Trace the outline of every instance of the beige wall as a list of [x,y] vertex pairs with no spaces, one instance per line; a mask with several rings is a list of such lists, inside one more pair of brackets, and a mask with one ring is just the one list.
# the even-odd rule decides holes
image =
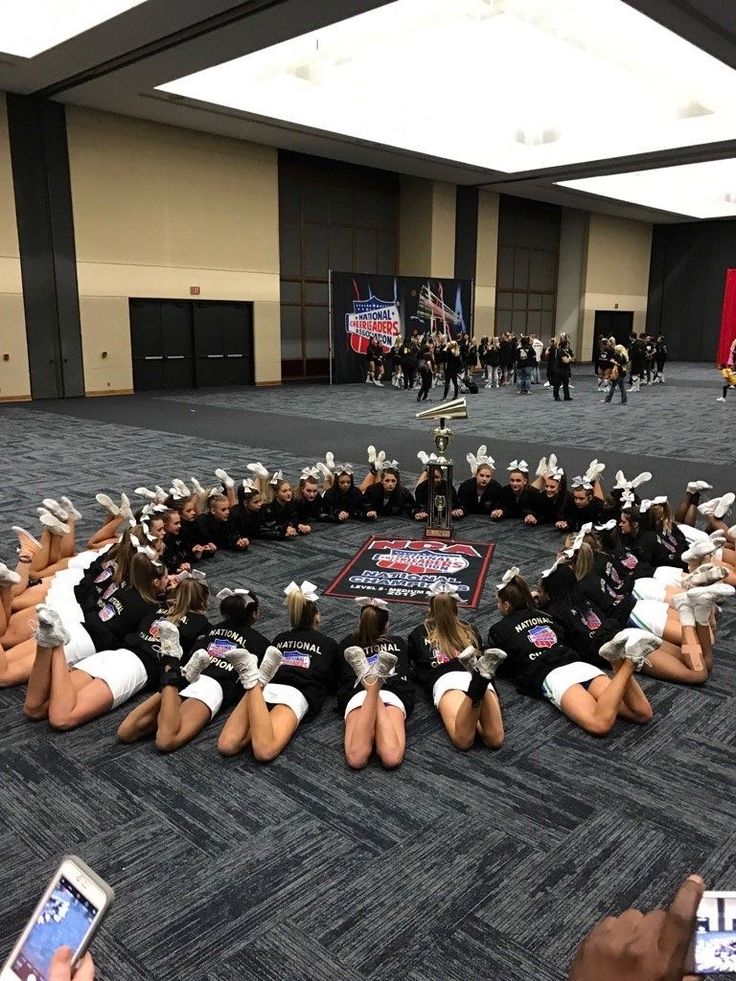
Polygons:
[[402,176],[400,186],[399,275],[415,276],[454,277],[456,187],[452,184]]
[[0,93],[0,400],[5,400],[30,397],[30,382],[19,252],[7,120],[6,101],[4,93]]
[[498,246],[499,196],[496,192],[479,190],[476,254],[474,323],[474,333],[477,338],[493,335],[495,327],[495,312]]
[[281,366],[279,300],[278,188],[277,153],[275,149],[110,114],[68,106],[67,122],[76,243],[86,392],[95,393],[132,390],[132,374],[128,298],[189,298],[189,286],[200,286],[200,299],[254,301],[255,367],[256,383],[279,382]]
[[634,330],[639,333],[645,329],[652,233],[652,226],[645,223],[599,214],[590,213],[587,248],[585,259],[581,305],[583,326],[581,338],[577,353],[580,360],[589,360],[591,356],[595,314],[596,310],[634,311]]

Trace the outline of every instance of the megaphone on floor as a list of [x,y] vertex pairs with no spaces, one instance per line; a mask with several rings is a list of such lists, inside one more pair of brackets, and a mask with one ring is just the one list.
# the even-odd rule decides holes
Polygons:
[[442,418],[447,419],[468,419],[467,403],[465,398],[463,397],[440,404],[416,413],[416,418],[429,420]]

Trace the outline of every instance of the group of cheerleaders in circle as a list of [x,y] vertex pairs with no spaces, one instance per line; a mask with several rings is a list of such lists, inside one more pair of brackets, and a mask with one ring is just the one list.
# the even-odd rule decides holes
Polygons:
[[[336,465],[332,456],[303,471],[295,493],[280,471],[272,475],[258,462],[239,484],[220,469],[214,489],[176,479],[169,490],[137,488],[148,503],[135,513],[125,493],[117,504],[107,494],[96,495],[106,517],[84,551],[76,552],[75,527],[81,516],[68,498],[42,501],[40,541],[18,526],[18,559],[15,571],[0,563],[0,687],[26,684],[25,716],[66,731],[106,714],[144,691],[149,694],[121,722],[117,736],[128,744],[151,736],[160,752],[172,752],[190,741],[223,709],[231,710],[216,744],[221,755],[234,756],[250,748],[255,759],[266,763],[280,754],[303,721],[313,718],[333,692],[345,719],[344,748],[348,766],[360,770],[374,754],[387,769],[401,765],[406,747],[406,720],[414,706],[416,683],[433,702],[452,744],[465,750],[478,741],[497,749],[504,741],[503,715],[493,679],[507,679],[523,694],[548,700],[586,732],[605,736],[618,718],[644,725],[653,712],[635,674],[686,684],[703,684],[712,669],[717,608],[736,586],[736,527],[724,521],[736,496],[731,493],[700,503],[706,482],[692,481],[674,514],[665,496],[642,499],[638,492],[652,474],[629,479],[620,471],[606,493],[598,460],[569,483],[555,456],[541,459],[533,477],[525,460],[511,461],[505,486],[495,480],[495,464],[483,445],[467,458],[472,475],[456,489],[445,487],[457,519],[468,514],[554,527],[566,535],[554,560],[533,588],[514,566],[495,584],[497,615],[484,640],[464,616],[455,586],[439,580],[429,591],[427,614],[406,639],[390,631],[388,605],[379,598],[362,597],[355,630],[339,643],[323,631],[318,590],[312,582],[290,583],[284,590],[289,627],[271,640],[258,630],[260,603],[253,588],[220,589],[218,622],[209,621],[210,589],[200,566],[218,549],[246,550],[254,539],[284,539],[310,533],[318,523],[372,520],[385,515],[426,518],[428,456],[413,495],[402,486],[398,464],[369,446],[369,471],[358,488],[351,465]],[[694,527],[699,514],[708,528]]]

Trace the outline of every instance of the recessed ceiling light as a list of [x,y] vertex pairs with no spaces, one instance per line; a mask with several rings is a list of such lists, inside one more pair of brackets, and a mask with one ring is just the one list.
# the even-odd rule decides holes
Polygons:
[[736,216],[736,158],[732,158],[649,170],[573,180],[559,181],[560,185],[611,199],[628,202],[676,214],[702,219]]
[[120,14],[147,1],[145,0],[24,0],[16,3],[0,3],[1,24],[0,29],[0,52],[27,58],[31,58]]
[[736,72],[619,0],[395,0],[376,9],[160,86],[166,92],[288,123],[502,172],[517,172],[729,139],[736,131]]

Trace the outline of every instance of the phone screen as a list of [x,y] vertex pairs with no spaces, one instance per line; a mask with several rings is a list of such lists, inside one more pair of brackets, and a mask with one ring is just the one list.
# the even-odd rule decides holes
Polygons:
[[736,892],[719,892],[711,891],[704,894],[698,909],[696,931],[694,939],[693,952],[694,972],[700,974],[715,974],[736,973]]
[[48,981],[50,964],[56,950],[62,946],[69,946],[76,954],[92,925],[98,909],[62,875],[35,921],[31,930],[11,967],[21,981]]

